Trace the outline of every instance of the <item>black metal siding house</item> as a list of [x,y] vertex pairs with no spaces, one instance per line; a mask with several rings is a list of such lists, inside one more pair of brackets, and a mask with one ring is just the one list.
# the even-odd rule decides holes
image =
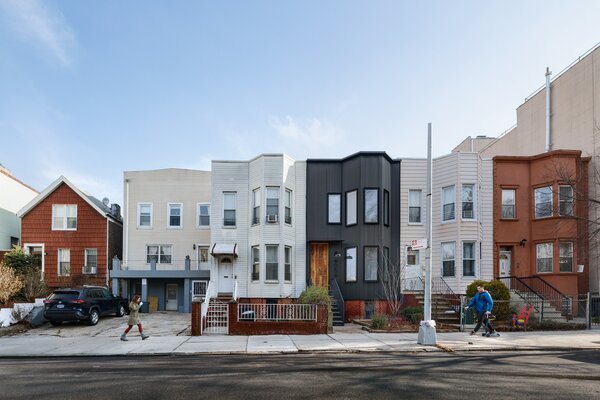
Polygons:
[[307,159],[307,209],[306,213],[307,233],[307,283],[314,285],[328,286],[338,304],[343,297],[345,321],[355,318],[368,318],[378,310],[385,311],[386,303],[381,281],[381,268],[387,263],[398,264],[400,255],[400,160],[393,160],[384,152],[360,152],[342,159]]

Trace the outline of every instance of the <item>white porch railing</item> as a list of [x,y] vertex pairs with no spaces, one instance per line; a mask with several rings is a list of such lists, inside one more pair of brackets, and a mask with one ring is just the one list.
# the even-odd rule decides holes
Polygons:
[[238,297],[238,282],[236,278],[234,282],[233,300],[237,301]]
[[317,321],[317,305],[307,304],[238,304],[238,321]]
[[204,302],[201,307],[201,314],[200,333],[202,336],[203,330],[204,322],[206,318],[211,298],[216,297],[216,290],[213,280],[209,281],[206,289],[206,293],[205,297]]

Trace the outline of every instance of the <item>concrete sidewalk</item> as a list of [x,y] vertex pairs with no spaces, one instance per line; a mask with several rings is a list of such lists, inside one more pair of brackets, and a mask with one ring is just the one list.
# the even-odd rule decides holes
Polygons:
[[600,349],[600,330],[549,332],[507,332],[498,337],[485,338],[479,335],[473,336],[462,332],[438,333],[438,346],[424,346],[417,344],[417,333],[390,333],[342,332],[325,335],[209,336],[152,336],[143,342],[138,334],[130,334],[127,342],[120,341],[118,335],[76,336],[67,337],[36,335],[24,335],[0,338],[0,357],[108,356],[149,355],[239,354],[295,353],[304,352],[407,352],[466,351],[564,350]]

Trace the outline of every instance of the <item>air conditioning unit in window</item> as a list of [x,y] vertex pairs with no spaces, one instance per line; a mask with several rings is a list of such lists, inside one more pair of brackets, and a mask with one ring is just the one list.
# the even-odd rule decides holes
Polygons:
[[278,219],[278,216],[275,214],[271,214],[267,215],[267,222],[270,223],[277,223]]

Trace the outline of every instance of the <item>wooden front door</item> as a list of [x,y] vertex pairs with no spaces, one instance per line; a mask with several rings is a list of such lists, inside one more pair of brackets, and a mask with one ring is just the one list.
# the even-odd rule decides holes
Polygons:
[[328,243],[313,243],[311,246],[311,261],[310,263],[311,279],[312,284],[316,286],[328,287]]

